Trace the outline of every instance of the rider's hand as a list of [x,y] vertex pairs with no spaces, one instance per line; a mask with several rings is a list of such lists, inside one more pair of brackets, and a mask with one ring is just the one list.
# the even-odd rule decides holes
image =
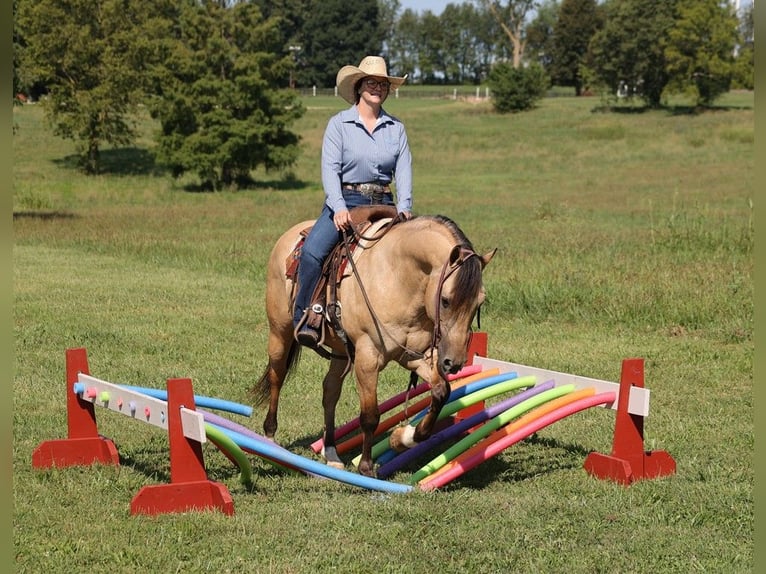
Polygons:
[[335,213],[333,217],[333,221],[337,230],[341,231],[345,230],[349,228],[353,225],[353,221],[350,214],[350,211],[346,210],[342,210]]

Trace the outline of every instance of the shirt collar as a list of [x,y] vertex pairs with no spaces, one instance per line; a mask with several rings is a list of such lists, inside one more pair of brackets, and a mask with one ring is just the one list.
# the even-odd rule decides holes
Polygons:
[[[344,122],[348,122],[352,123],[356,122],[359,118],[359,114],[357,105],[355,104],[349,108],[341,112],[341,120]],[[390,116],[381,106],[381,112],[379,118],[378,123],[393,123],[394,121],[392,116]]]

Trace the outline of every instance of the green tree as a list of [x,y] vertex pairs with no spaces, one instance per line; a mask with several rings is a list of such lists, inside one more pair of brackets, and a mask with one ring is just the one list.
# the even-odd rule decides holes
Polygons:
[[665,51],[669,30],[675,25],[675,7],[678,0],[607,0],[603,5],[605,12],[604,26],[593,35],[588,52],[588,66],[595,80],[612,94],[616,94],[621,85],[629,86],[630,94],[640,97],[651,107],[660,107],[664,90],[670,79],[666,63]]
[[[382,53],[382,36],[378,18],[378,0],[357,0],[350,2],[343,0],[312,0],[303,31],[302,58],[306,66],[300,77],[301,85],[315,85],[321,87],[334,87],[338,70],[343,66],[348,64],[357,65],[365,55],[378,55]],[[390,73],[399,73],[394,68]]]
[[538,63],[532,63],[524,67],[515,68],[510,62],[501,62],[493,66],[488,78],[488,82],[492,95],[493,108],[499,113],[518,112],[533,108],[543,97],[549,85],[549,79],[542,66]]
[[596,0],[562,0],[559,10],[558,17],[554,26],[551,46],[551,60],[548,71],[554,84],[574,87],[576,96],[581,95],[584,82],[581,69],[585,62],[589,43],[594,34],[602,26],[602,19]]
[[418,82],[421,78],[418,72],[418,41],[420,25],[418,15],[410,9],[406,9],[397,20],[397,24],[390,37],[386,41],[386,52],[389,58],[388,65],[393,69],[398,70],[399,74],[409,73],[408,83]]
[[176,177],[186,172],[197,173],[203,185],[216,189],[249,183],[252,169],[261,166],[270,169],[287,167],[297,159],[299,137],[288,129],[305,111],[294,91],[279,89],[292,66],[291,55],[282,53],[284,42],[275,19],[264,20],[257,6],[249,3],[204,0],[184,3],[178,19],[176,40],[169,42],[163,67],[158,70],[158,96],[151,104],[152,115],[160,121],[157,157],[160,162],[169,166]]
[[734,52],[738,37],[738,22],[732,7],[717,0],[679,0],[678,15],[675,25],[669,31],[665,56],[670,79],[667,89],[674,93],[683,93],[692,98],[697,105],[710,105],[718,97],[729,90],[734,70]]
[[513,66],[518,69],[522,63],[527,39],[526,35],[527,15],[537,8],[540,3],[535,0],[507,0],[506,6],[500,0],[478,0],[482,7],[490,12],[496,20],[513,47]]
[[88,173],[97,173],[100,168],[100,151],[104,145],[126,146],[132,143],[137,135],[133,118],[138,106],[143,99],[147,67],[151,62],[149,47],[151,39],[148,35],[161,27],[147,25],[151,20],[160,19],[169,6],[167,2],[146,0],[19,0],[15,20],[25,45],[19,62],[26,85],[44,84],[49,94],[42,102],[46,115],[55,135],[75,141],[81,167]]
[[740,16],[740,37],[735,62],[734,73],[732,83],[733,88],[754,90],[754,4],[751,3]]
[[552,46],[554,29],[558,18],[560,4],[558,0],[544,0],[537,9],[535,17],[528,25],[526,29],[527,39],[526,52],[526,56],[529,61],[536,61],[542,64],[544,68],[548,71],[552,63],[553,45]]

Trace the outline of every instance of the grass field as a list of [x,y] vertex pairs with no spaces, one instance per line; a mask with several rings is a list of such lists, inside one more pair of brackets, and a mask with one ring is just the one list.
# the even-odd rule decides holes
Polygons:
[[[675,476],[625,487],[590,478],[581,466],[588,451],[610,452],[614,415],[603,409],[590,409],[545,429],[436,492],[383,496],[333,482],[287,475],[253,458],[254,484],[241,485],[237,468],[209,443],[204,449],[208,475],[232,491],[236,512],[131,517],[129,502],[142,486],[169,481],[167,438],[159,430],[99,410],[99,430],[116,441],[122,465],[42,471],[31,469],[31,452],[43,440],[65,437],[64,351],[85,346],[93,375],[114,382],[161,388],[169,377],[191,377],[196,393],[249,403],[248,391],[265,367],[264,267],[273,242],[291,223],[316,216],[322,202],[318,155],[325,122],[341,105],[339,98],[305,98],[308,112],[297,127],[304,149],[300,161],[287,173],[259,173],[256,188],[216,193],[197,193],[193,176],[174,181],[152,162],[152,122],[142,119],[143,137],[129,150],[104,150],[105,173],[89,178],[75,171],[72,144],[49,135],[39,106],[15,109],[13,204],[14,213],[13,536],[17,572],[344,572],[610,572],[751,572],[754,565],[753,374],[754,94],[732,92],[715,109],[696,114],[684,107],[647,111],[626,106],[606,113],[595,98],[551,98],[525,114],[496,116],[485,102],[398,98],[386,107],[406,122],[414,157],[416,214],[443,213],[458,222],[480,252],[499,247],[484,276],[488,297],[480,319],[491,357],[601,379],[618,380],[622,358],[643,356],[652,399],[645,430],[646,448],[670,451],[678,464]],[[308,446],[322,431],[320,387],[325,361],[307,352],[284,390],[278,440],[295,453],[313,457]],[[381,374],[380,395],[383,399],[405,389],[408,374],[393,365]],[[354,417],[359,406],[350,380],[339,403],[339,423]],[[240,422],[260,431],[263,410]],[[404,483],[416,466],[391,477]]]

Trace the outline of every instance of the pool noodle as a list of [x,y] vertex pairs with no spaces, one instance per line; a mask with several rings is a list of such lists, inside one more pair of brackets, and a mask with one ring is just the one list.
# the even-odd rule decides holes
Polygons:
[[[208,408],[230,412],[248,417],[252,415],[252,407],[238,403],[221,399],[210,397],[194,395],[195,407],[201,407]],[[120,387],[137,392],[156,398],[160,400],[167,401],[167,390],[155,389],[137,386],[119,384]]]
[[527,411],[553,399],[572,392],[576,389],[572,383],[550,389],[532,397],[498,415],[485,423],[475,431],[466,436],[414,473],[409,481],[412,485],[440,468],[486,436],[500,428]]
[[243,484],[249,484],[252,479],[252,469],[249,461],[240,447],[221,429],[209,423],[205,423],[205,430],[207,438],[212,442],[233,462],[240,468],[240,482]]
[[553,379],[519,393],[485,409],[435,434],[398,455],[391,449],[386,454],[392,453],[394,458],[389,461],[383,461],[383,455],[377,459],[381,464],[377,471],[378,478],[386,478],[402,467],[422,454],[430,450],[435,446],[447,440],[451,439],[492,418],[529,398],[552,388],[555,384]]
[[597,395],[583,398],[545,415],[490,444],[484,449],[455,467],[437,477],[432,477],[420,483],[420,488],[427,491],[435,489],[444,485],[507,448],[540,430],[540,429],[578,412],[598,405],[612,403],[616,398],[616,392],[605,392]]
[[541,405],[494,432],[482,441],[466,450],[421,481],[424,482],[445,472],[450,468],[469,458],[486,447],[493,442],[547,414],[576,401],[584,397],[595,395],[595,389],[591,387],[575,391],[549,401]]
[[[422,417],[431,403],[430,394],[413,405],[408,405],[402,410],[379,423],[373,434],[374,437],[380,436],[390,429],[410,416]],[[508,372],[485,377],[480,377],[474,380],[470,377],[456,382],[456,387],[448,400],[463,397],[466,393],[493,385],[500,381],[516,378],[516,373]],[[364,435],[360,433],[336,445],[337,454],[343,454],[362,444]]]
[[282,464],[297,468],[307,473],[339,481],[351,485],[371,490],[392,493],[404,493],[411,492],[413,488],[411,485],[385,481],[332,467],[323,463],[300,456],[268,442],[256,440],[235,431],[228,431],[229,435],[240,448],[251,451],[259,456],[274,460]]
[[[515,373],[504,373],[495,377],[490,377],[494,380],[502,380],[503,374],[507,380],[500,382],[495,382],[450,402],[442,408],[436,420],[440,420],[476,403],[503,393],[534,385],[535,381],[535,376],[529,376],[518,378]],[[372,458],[375,459],[390,448],[389,436],[386,436],[372,447]],[[361,456],[359,454],[353,461],[354,466],[358,466]],[[479,385],[486,381],[478,381],[474,384]]]
[[[405,390],[379,404],[379,412],[383,413],[387,412],[412,397],[418,396],[430,389],[430,383],[423,382],[410,391]],[[336,441],[359,427],[360,423],[359,416],[353,419],[336,428],[335,433],[335,437]],[[469,365],[460,370],[458,373],[448,376],[448,380],[452,381],[458,379],[462,379],[481,372],[483,366],[479,365]],[[310,445],[313,451],[319,454],[323,447],[323,438],[321,437]]]
[[[234,431],[249,437],[255,440],[264,441],[279,447],[279,445],[272,440],[255,432],[244,426],[211,412],[201,409],[196,409],[202,414],[205,421],[214,425],[226,431]],[[262,457],[276,467],[288,472],[302,472],[297,469],[279,464],[278,462]]]

